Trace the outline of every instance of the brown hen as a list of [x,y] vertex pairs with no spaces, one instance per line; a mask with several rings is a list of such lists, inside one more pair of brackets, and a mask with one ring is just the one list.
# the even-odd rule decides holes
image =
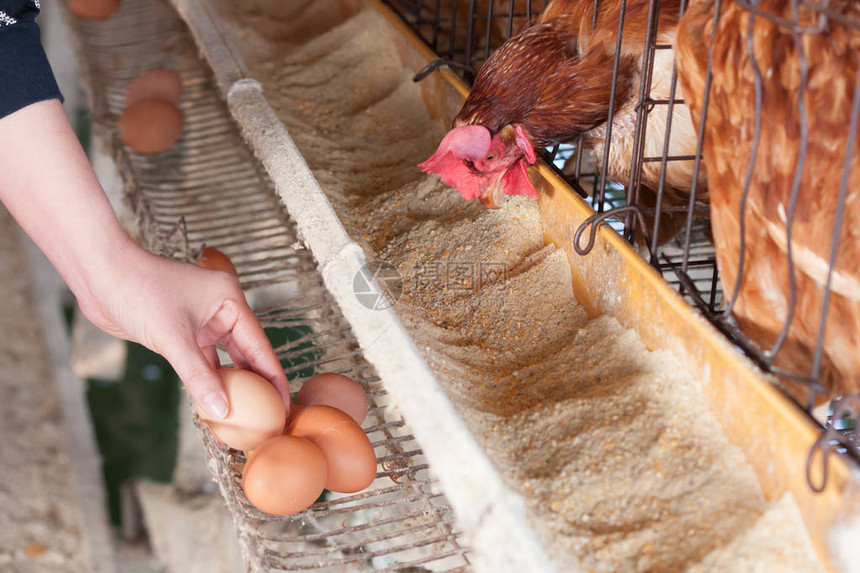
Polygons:
[[[723,1],[712,41],[715,2],[708,0],[693,4],[681,20],[677,41],[679,75],[693,119],[698,123],[704,100],[708,53],[711,49],[711,86],[704,132],[704,160],[708,169],[712,228],[719,270],[728,300],[737,297],[732,309],[740,328],[765,350],[774,349],[788,320],[791,326],[775,357],[774,365],[802,376],[811,376],[837,218],[840,189],[849,144],[856,144],[856,134],[848,135],[860,59],[860,35],[833,18],[824,21],[807,8],[793,14],[790,0],[762,0],[756,7],[787,22],[797,18],[808,31],[824,23],[822,31],[798,35],[761,15],[755,16],[733,1]],[[856,392],[860,387],[860,157],[855,151],[848,159],[847,192],[830,289],[831,293],[818,381],[827,391],[817,399]],[[832,0],[828,6],[838,14],[860,23],[860,6],[855,2]],[[806,388],[787,379],[785,385],[798,400],[808,400]],[[756,105],[756,68],[760,85],[760,109]],[[795,295],[792,313],[790,276],[793,272]],[[751,176],[744,205],[744,192],[748,169]],[[808,118],[804,126],[800,105]],[[804,71],[801,55],[809,65]]]
[[[427,171],[438,174],[445,182],[461,191],[465,199],[479,198],[489,207],[497,207],[502,193],[537,196],[524,174],[525,164],[534,162],[534,150],[559,142],[575,143],[581,134],[598,157],[603,157],[610,113],[614,111],[607,178],[627,185],[631,167],[649,4],[649,0],[629,0],[626,5],[614,101],[611,97],[621,3],[617,1],[555,0],[551,1],[535,23],[500,46],[482,67],[470,93],[436,154],[421,166]],[[664,205],[687,206],[693,181],[693,161],[671,161],[666,166]],[[681,103],[674,106],[668,154],[672,156],[695,156],[697,140],[687,108]],[[654,100],[669,100],[673,73],[673,50],[656,50],[650,96]],[[658,105],[649,113],[643,153],[647,156],[661,156],[664,146],[668,106]],[[672,45],[680,15],[680,0],[663,0],[659,7],[657,43]],[[661,173],[660,162],[645,162],[642,167],[641,206],[653,208]],[[706,201],[704,174],[700,173],[698,184],[699,198]],[[673,222],[663,226],[667,236],[673,235],[678,226]],[[675,220],[687,220],[684,213]],[[683,97],[678,88],[675,98]]]

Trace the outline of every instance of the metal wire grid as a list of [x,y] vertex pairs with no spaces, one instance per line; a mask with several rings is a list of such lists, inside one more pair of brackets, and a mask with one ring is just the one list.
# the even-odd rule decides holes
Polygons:
[[[364,359],[348,325],[322,283],[311,254],[300,246],[295,226],[274,194],[264,173],[243,142],[223,102],[218,99],[208,68],[198,58],[196,49],[183,23],[165,2],[156,0],[125,0],[118,13],[105,21],[90,21],[69,17],[79,58],[88,80],[96,127],[111,141],[126,188],[126,196],[136,217],[144,243],[154,252],[191,261],[203,245],[217,246],[231,258],[284,367],[294,393],[304,379],[317,372],[339,372],[355,378],[366,390],[370,410],[364,428],[377,454],[379,466],[375,482],[365,491],[350,495],[328,494],[308,509],[293,516],[275,517],[264,514],[249,504],[241,488],[242,453],[218,444],[198,420],[210,467],[236,524],[249,571],[432,571],[469,572],[468,552],[459,538],[451,508],[431,476],[420,448],[369,364]],[[180,106],[185,119],[184,134],[174,146],[156,155],[140,155],[125,148],[115,135],[116,118],[123,111],[125,86],[139,73],[156,66],[171,68],[181,74],[185,91]]]
[[[595,157],[581,142],[561,142],[548,151],[546,157],[577,192],[589,201],[597,213],[578,230],[577,239],[603,221],[632,241],[637,229],[646,227],[638,216],[649,211],[635,206],[642,168],[646,163],[661,162],[661,171],[654,227],[644,230],[648,237],[656,237],[668,163],[675,161],[694,162],[694,182],[703,166],[701,162],[703,138],[701,129],[696,154],[682,157],[669,157],[667,144],[661,156],[646,156],[643,149],[644,133],[649,114],[659,106],[667,106],[666,141],[671,133],[672,108],[685,102],[677,96],[677,72],[673,70],[670,97],[660,99],[651,97],[651,73],[656,53],[673,47],[657,41],[657,25],[660,0],[652,0],[649,4],[642,79],[637,99],[636,143],[631,160],[630,180],[626,182],[607,181],[605,176],[611,144],[611,129],[603,157]],[[688,213],[685,229],[668,244],[659,246],[651,239],[644,255],[684,297],[765,371],[805,383],[810,389],[810,402],[799,406],[811,411],[818,385],[826,307],[822,311],[822,322],[812,372],[787,372],[773,365],[788,328],[789,318],[780,341],[772,349],[762,349],[739,329],[731,314],[734,301],[724,300],[712,241],[709,232],[708,206],[697,201],[693,188],[689,207],[680,208]],[[423,0],[388,0],[389,4],[441,58],[416,77],[420,79],[437,67],[446,64],[471,84],[488,55],[517,29],[513,24],[517,16],[522,27],[540,12],[544,3],[534,2],[525,7],[516,0],[496,4],[471,1],[464,3]],[[786,19],[761,8],[762,0],[733,0],[757,17],[766,18],[794,34],[796,44],[801,43],[803,35],[821,33],[830,25],[842,25],[860,32],[860,23],[835,10],[830,0],[789,0],[795,18]],[[845,416],[857,418],[860,402],[849,400],[851,408],[840,407],[841,399],[833,403],[820,444],[830,444],[834,451],[854,453],[847,443],[855,443],[852,433],[854,425],[843,423]],[[849,140],[856,141],[857,123],[856,116],[850,126]],[[575,249],[584,256],[590,249],[590,243],[582,247],[577,240]],[[619,25],[615,53],[620,54],[622,21]],[[808,67],[803,50],[799,50],[803,69]],[[859,88],[855,93],[855,110],[860,104]],[[844,181],[839,194],[843,202],[846,190]],[[804,132],[801,146],[806,147],[808,133]],[[806,123],[805,109],[801,106],[798,111]],[[801,8],[809,11],[801,22]],[[611,109],[607,124],[611,125],[614,113]],[[833,235],[835,244],[839,230],[838,223]],[[613,77],[617,77],[618,63],[616,58]],[[682,1],[679,17],[688,4]],[[715,0],[715,11],[719,12],[720,0]],[[799,189],[795,186],[791,197],[796,198]],[[500,35],[492,31],[500,29],[507,33]],[[819,445],[825,456],[829,449]],[[621,0],[623,14],[627,0]],[[802,161],[797,167],[799,173],[804,167]],[[593,0],[595,9],[602,0]],[[493,26],[493,18],[502,24]]]
[[493,50],[506,39],[523,28],[546,7],[549,0],[455,0],[389,0],[388,3],[440,57],[440,62],[455,68],[471,83],[477,72]]
[[[721,285],[719,281],[713,244],[710,238],[708,219],[698,216],[693,219],[692,227],[658,248],[655,244],[652,251],[641,252],[644,257],[651,257],[651,262],[661,273],[667,282],[682,293],[690,304],[697,305],[696,295],[702,300],[707,311],[713,313],[719,309],[723,299]],[[559,144],[549,153],[553,164],[562,175],[589,203],[599,215],[579,230],[584,232],[599,221],[604,222],[620,234],[632,229],[623,215],[629,207],[625,186],[611,181],[604,181],[600,193],[593,193],[601,183],[601,177],[594,167],[594,159],[592,151],[583,149],[579,154],[577,145]],[[583,256],[591,249],[582,249]]]

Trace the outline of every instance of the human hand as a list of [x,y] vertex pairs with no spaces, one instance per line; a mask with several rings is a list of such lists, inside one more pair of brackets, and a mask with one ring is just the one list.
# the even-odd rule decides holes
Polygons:
[[289,409],[289,395],[286,377],[259,322],[245,300],[236,277],[153,255],[132,241],[122,229],[58,100],[36,102],[0,119],[0,149],[16,151],[0,154],[0,199],[54,265],[76,297],[85,317],[108,333],[142,344],[166,358],[185,384],[193,399],[216,420],[227,414],[226,394],[214,369],[219,365],[215,345],[222,341],[237,366],[257,372],[273,384]]
[[112,335],[139,343],[165,357],[182,380],[195,402],[216,419],[224,418],[228,407],[225,394],[215,370],[220,365],[215,344],[222,342],[236,366],[256,372],[271,382],[281,395],[288,409],[290,404],[288,384],[284,372],[260,323],[247,303],[237,279],[228,273],[203,269],[194,265],[155,256],[129,241],[114,250],[114,262],[102,268],[112,269],[91,280],[90,288],[78,294],[78,303],[85,316],[98,327]]

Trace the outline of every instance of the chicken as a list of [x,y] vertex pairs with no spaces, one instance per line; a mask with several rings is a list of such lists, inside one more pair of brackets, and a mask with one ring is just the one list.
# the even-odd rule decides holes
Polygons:
[[[649,4],[648,0],[629,0],[626,7],[614,102],[610,102],[620,7],[619,1],[555,0],[549,3],[536,22],[500,46],[482,67],[470,93],[435,154],[419,166],[426,172],[437,174],[443,182],[458,189],[466,200],[479,199],[488,207],[498,208],[502,194],[538,196],[527,175],[527,166],[536,161],[536,150],[560,142],[576,142],[581,134],[598,157],[603,157],[610,109],[614,110],[607,178],[627,185],[632,161],[639,89]],[[687,206],[693,184],[693,161],[672,161],[667,164],[663,204]],[[673,108],[669,155],[695,155],[697,139],[687,108],[680,102]],[[650,96],[656,100],[669,100],[672,82],[673,60],[672,50],[656,50]],[[668,106],[658,104],[648,116],[644,147],[645,156],[661,156],[664,145]],[[664,0],[660,3],[657,41],[662,44],[672,44],[680,12],[680,0]],[[642,165],[640,206],[653,208],[661,172],[660,162],[647,162]],[[703,171],[696,186],[700,199],[707,200]],[[678,89],[675,98],[684,97]],[[594,20],[595,3],[599,12]]]
[[[678,71],[693,118],[698,122],[703,106],[709,49],[711,53],[711,86],[704,132],[703,156],[708,170],[712,228],[718,265],[727,300],[737,297],[731,309],[740,328],[764,350],[772,350],[788,319],[791,327],[774,356],[774,365],[801,376],[811,376],[826,287],[830,278],[830,297],[818,381],[824,388],[815,401],[860,391],[860,158],[856,133],[848,134],[860,60],[860,34],[830,17],[821,32],[811,32],[819,23],[817,13],[798,7],[800,22],[808,31],[797,44],[793,30],[751,13],[733,1],[723,0],[713,41],[714,1],[695,2],[682,18],[677,37]],[[848,157],[847,190],[832,277],[828,275],[847,150],[854,152]],[[792,0],[763,0],[754,6],[787,22],[793,19]],[[860,5],[850,0],[830,0],[828,8],[838,15],[860,24]],[[810,398],[806,386],[785,377],[784,387],[803,404]],[[760,79],[760,108],[757,147],[756,68]],[[792,273],[796,292],[792,307],[790,279]],[[749,168],[750,179],[745,204],[743,196]],[[808,71],[801,64],[801,53],[808,64]],[[808,130],[806,150],[803,143],[804,130]],[[806,111],[805,125],[799,107]]]

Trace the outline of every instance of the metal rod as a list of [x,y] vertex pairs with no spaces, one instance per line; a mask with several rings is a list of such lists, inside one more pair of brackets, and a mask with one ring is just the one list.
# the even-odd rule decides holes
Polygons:
[[[828,312],[831,294],[831,287],[838,251],[840,230],[843,222],[848,184],[856,142],[856,137],[858,130],[858,118],[860,118],[860,65],[858,68],[854,94],[843,168],[838,197],[829,261],[829,266],[824,290],[819,328],[813,360],[811,378],[818,379],[820,371]],[[814,402],[814,392],[809,399]]]
[[435,52],[439,52],[439,46],[438,44],[441,27],[440,20],[441,22],[441,0],[435,0],[434,5],[434,11],[433,32],[431,46]]
[[[620,0],[619,11],[620,9],[615,50],[613,61],[612,84],[610,89],[609,110],[606,123],[604,151],[601,171],[599,177],[597,190],[600,197],[600,208],[598,212],[602,211],[605,193],[606,179],[606,173],[608,168],[612,134],[612,125],[614,118],[614,104],[617,88],[617,80],[620,61],[624,19],[626,10],[626,0]],[[594,17],[596,19],[596,13]]]
[[450,60],[454,60],[456,41],[457,10],[458,0],[452,0],[451,11],[451,28],[449,36],[448,57]]
[[[657,209],[654,218],[652,236],[651,263],[656,265],[659,232],[660,228],[661,209],[663,204],[664,191],[667,174],[667,166],[669,159],[669,150],[671,138],[672,123],[675,103],[674,99],[677,85],[677,66],[673,60],[672,76],[670,86],[669,102],[668,106],[660,170],[660,174],[658,184],[656,204]],[[679,18],[682,16],[686,6],[686,2],[682,1],[679,7]],[[653,55],[654,53],[652,48],[652,68],[653,66]],[[655,23],[655,32],[657,27]]]
[[656,162],[671,161],[694,161],[698,159],[698,156],[692,155],[681,155],[677,156],[665,155],[660,155],[662,156],[646,157],[641,158],[642,163]]
[[491,45],[492,37],[492,28],[493,20],[492,16],[494,7],[494,0],[489,0],[488,5],[488,9],[486,27],[485,37],[484,60],[485,61],[489,58],[493,48]]
[[467,9],[466,35],[465,58],[465,63],[472,66],[472,52],[474,40],[474,19],[476,8],[476,0],[468,0]]
[[712,80],[712,68],[713,46],[718,26],[721,7],[721,0],[714,1],[713,23],[709,40],[709,46],[706,67],[706,73],[702,107],[698,123],[699,127],[697,142],[696,158],[694,164],[689,204],[690,208],[686,225],[682,268],[686,273],[693,223],[693,206],[696,202],[697,188],[704,138],[707,114],[710,98],[710,88]]
[[[655,42],[659,17],[660,0],[651,0],[648,7],[647,20],[642,59],[640,65],[641,71],[635,130],[627,189],[627,199],[630,204],[639,205],[641,178],[641,160],[644,154],[644,150],[648,119],[651,107],[647,103],[649,98],[655,54],[651,47]],[[635,222],[631,213],[625,222],[625,234],[631,241],[635,233]],[[643,227],[642,232],[648,234],[648,229]]]
[[[794,214],[796,209],[805,162],[808,145],[809,129],[806,108],[806,90],[808,86],[808,64],[800,32],[795,30],[793,33],[800,71],[800,83],[798,87],[798,100],[797,105],[800,124],[801,139],[787,213],[786,230],[786,249],[789,285],[789,300],[785,324],[770,351],[773,360],[778,354],[788,335],[796,310],[797,291],[793,257],[792,235]],[[797,0],[791,0],[792,13],[795,19],[799,20]]]
[[738,263],[738,268],[730,299],[723,312],[724,317],[730,316],[738,297],[744,273],[746,253],[746,208],[759,147],[762,121],[762,101],[763,97],[762,74],[755,55],[755,47],[753,41],[753,35],[755,24],[756,15],[750,15],[747,27],[747,48],[754,77],[754,92],[755,122],[753,142],[749,160],[739,207],[739,219],[740,249]]

